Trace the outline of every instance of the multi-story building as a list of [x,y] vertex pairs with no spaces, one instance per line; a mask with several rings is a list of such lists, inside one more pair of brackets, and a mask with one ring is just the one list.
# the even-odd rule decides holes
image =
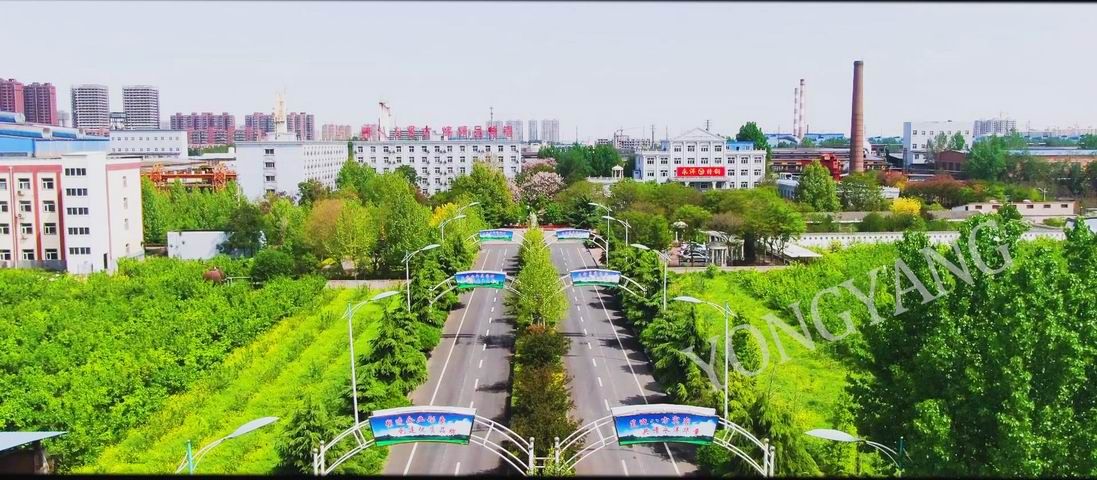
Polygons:
[[0,111],[19,113],[24,113],[24,85],[17,80],[0,78]]
[[[267,135],[275,131],[273,115],[257,112],[245,116],[245,140],[250,141],[260,141],[265,139]],[[309,141],[315,140],[314,115],[303,112],[289,112],[287,116],[287,127],[289,132],[295,134],[298,140]]]
[[36,82],[24,86],[23,90],[24,102],[24,114],[27,121],[40,124],[47,125],[60,126],[57,109],[56,88],[50,83],[40,83]]
[[117,155],[140,156],[146,158],[173,158],[186,157],[188,153],[188,132],[184,130],[156,130],[111,130],[110,135],[110,154]]
[[987,135],[1008,135],[1016,130],[1016,120],[1005,118],[996,118],[994,119],[975,120],[973,128],[973,137],[978,138]]
[[653,148],[654,144],[651,138],[637,137],[631,137],[627,135],[615,133],[611,143],[617,151],[629,151],[634,152],[640,150],[649,150]]
[[483,161],[500,168],[506,177],[512,179],[522,171],[522,156],[520,142],[510,139],[490,139],[401,140],[361,141],[352,143],[354,158],[360,163],[382,173],[393,171],[400,166],[410,166],[416,171],[420,189],[431,194],[448,189],[457,176],[470,173],[474,162]]
[[723,136],[711,133],[700,128],[695,128],[675,138],[661,142],[659,146],[650,150],[642,150],[635,153],[634,178],[639,181],[653,181],[660,183],[675,181],[703,190],[711,188],[725,189],[734,188],[752,188],[766,176],[766,150],[756,150],[751,142],[739,142],[729,141]]
[[73,127],[87,131],[102,132],[108,131],[110,126],[110,117],[108,88],[103,85],[92,85],[77,85],[72,87],[71,92]]
[[132,130],[154,130],[160,128],[159,95],[157,87],[144,85],[136,85],[134,86],[123,86],[123,111],[125,115],[125,128]]
[[527,140],[530,142],[536,142],[540,141],[540,137],[538,133],[538,125],[537,120],[528,120],[528,135]]
[[110,128],[112,131],[117,130],[122,130],[126,129],[126,116],[125,112],[110,112]]
[[58,126],[65,127],[71,127],[71,116],[69,112],[62,110],[58,110]]
[[330,188],[335,188],[335,180],[341,168],[348,158],[347,143],[343,141],[325,142],[296,140],[292,133],[288,138],[236,143],[236,166],[237,182],[245,196],[253,200],[258,199],[269,193],[285,193],[296,198],[299,194],[298,183],[314,178]]
[[552,144],[559,143],[559,121],[554,119],[552,120],[541,120],[541,128],[539,140]]
[[81,273],[115,269],[119,258],[143,256],[140,163],[132,158],[109,158],[105,152],[80,152],[45,158],[0,156],[0,265],[8,267],[37,267]]
[[225,112],[218,114],[207,112],[200,114],[194,112],[190,114],[175,113],[170,120],[170,130],[186,130],[188,134],[188,142],[189,146],[202,147],[216,145],[227,145],[235,142],[235,117]]
[[321,126],[321,141],[349,141],[352,137],[352,127],[349,125],[325,124]]
[[512,133],[511,138],[520,142],[525,141],[523,121],[519,120],[509,120],[505,122],[505,127],[508,127]]
[[273,115],[259,112],[249,114],[244,116],[244,141],[257,141],[264,140],[266,133],[274,131],[273,119]]
[[311,141],[316,140],[315,135],[314,115],[303,112],[292,112],[287,115],[288,130],[297,135],[298,140],[307,141]]
[[927,143],[931,141],[940,133],[944,133],[951,138],[955,133],[959,133],[963,136],[966,145],[970,148],[974,139],[972,122],[933,121],[925,122],[903,122],[903,152],[904,166],[908,167],[912,165],[923,165],[928,162],[927,153]]

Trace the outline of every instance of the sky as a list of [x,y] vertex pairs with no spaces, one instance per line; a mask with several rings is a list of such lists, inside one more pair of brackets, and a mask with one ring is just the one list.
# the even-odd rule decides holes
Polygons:
[[487,121],[492,107],[495,120],[559,118],[561,140],[608,138],[618,129],[631,136],[674,136],[709,121],[712,132],[733,135],[746,121],[756,121],[765,132],[791,131],[793,91],[802,77],[806,82],[806,121],[811,132],[849,132],[853,61],[864,60],[866,135],[901,135],[903,121],[945,120],[966,121],[1003,115],[1016,120],[1019,128],[1097,126],[1097,65],[1088,60],[1097,39],[1097,4],[741,3],[391,2],[0,2],[5,22],[6,39],[26,39],[3,49],[0,76],[27,82],[51,82],[57,86],[59,109],[70,110],[70,86],[83,83],[106,84],[111,90],[111,110],[121,111],[121,85],[144,84],[159,86],[163,121],[176,112],[228,111],[242,124],[245,113],[272,111],[276,91],[285,88],[288,110],[315,113],[316,125],[376,123],[379,99],[388,101],[399,126],[475,125]]

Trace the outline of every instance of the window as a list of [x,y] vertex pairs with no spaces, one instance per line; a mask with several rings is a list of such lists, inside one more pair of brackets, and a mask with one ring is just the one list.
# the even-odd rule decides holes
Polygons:
[[459,146],[459,152],[465,152],[466,150],[466,146],[464,145]]
[[56,212],[56,205],[54,201],[44,201],[43,204],[43,211],[47,213],[52,213]]
[[31,187],[31,183],[29,178],[20,178],[17,180],[18,184],[18,189],[30,189]]
[[708,152],[709,150],[709,146],[707,145],[702,145],[701,147],[701,151],[704,152]]
[[122,187],[124,188],[128,186],[127,176],[122,176]]
[[275,176],[271,175],[267,175],[266,177],[265,175],[265,181],[270,182],[274,182],[275,180]]
[[668,172],[667,170],[663,170],[660,172],[660,176],[662,177],[666,177],[668,176]]
[[264,154],[267,155],[274,155],[274,149],[272,148],[266,148],[268,149],[264,149]]
[[46,190],[53,190],[54,188],[54,179],[52,178],[43,178],[42,181],[42,188]]
[[694,152],[695,150],[695,146],[693,145],[688,145],[687,148],[687,152]]
[[69,235],[86,235],[90,234],[90,227],[69,227],[67,230]]
[[500,153],[504,151],[504,149],[503,145],[498,145],[497,148],[497,152],[501,152]]
[[86,207],[67,207],[65,212],[69,215],[88,215],[90,210]]
[[20,201],[19,204],[19,211],[23,213],[28,213],[32,212],[31,202],[27,201]]
[[86,188],[66,188],[65,192],[67,196],[87,196],[88,192]]
[[654,165],[654,158],[650,157],[649,156],[646,160],[646,164],[649,165]]
[[761,175],[761,169],[755,169],[753,172],[753,174],[757,176],[757,175]]
[[269,161],[264,163],[264,167],[267,168],[275,168],[275,162],[271,161]]
[[59,260],[58,250],[56,249],[44,249],[44,258],[47,260]]
[[69,255],[90,255],[91,253],[90,247],[69,247]]
[[55,223],[43,223],[43,235],[57,235],[57,228]]
[[124,222],[124,230],[129,230],[129,219],[127,218],[125,218],[123,224]]
[[746,169],[742,169],[740,172],[740,174],[744,176],[748,175],[748,170]]
[[756,156],[754,159],[754,163],[762,163],[763,159],[764,158],[760,156]]
[[692,158],[687,158],[687,164],[689,164],[691,165],[696,163],[694,158],[690,157]]
[[0,213],[5,213],[9,211],[8,206],[8,202],[4,201],[0,201]]
[[5,178],[0,178],[0,190],[7,190],[7,179]]
[[35,257],[34,250],[30,249],[23,249],[22,252],[21,256],[22,260],[27,261],[31,261],[35,260]]
[[673,147],[673,151],[676,152],[681,152],[681,147],[680,145],[676,145]]
[[2,249],[4,250],[0,250],[0,260],[9,261],[11,260],[11,251],[7,249]]
[[740,184],[740,188],[748,188],[748,182],[741,182]]
[[10,234],[10,228],[9,224],[5,223],[1,223],[3,224],[0,224],[0,235],[5,235]]
[[1068,208],[1068,204],[1061,204],[1060,207],[1063,208]]
[[676,157],[674,160],[674,164],[676,165],[680,165],[681,163],[681,159],[680,157]]
[[722,145],[715,145],[714,147],[714,151],[718,152],[722,151]]
[[20,226],[20,230],[22,234],[24,234],[28,235],[33,234],[33,228],[32,224],[28,223],[21,223]]

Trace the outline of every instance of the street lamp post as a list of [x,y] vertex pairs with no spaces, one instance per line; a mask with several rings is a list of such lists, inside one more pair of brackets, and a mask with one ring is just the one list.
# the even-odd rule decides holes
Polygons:
[[806,435],[827,440],[842,442],[857,443],[863,443],[872,447],[884,454],[897,468],[897,476],[901,477],[902,473],[902,467],[901,463],[903,451],[903,438],[900,436],[899,445],[899,453],[885,445],[862,438],[857,437],[845,432],[833,429],[814,429],[809,431],[805,432]]
[[238,437],[277,421],[279,417],[263,417],[251,421],[242,425],[228,435],[208,444],[196,452],[192,453],[191,446],[191,442],[187,440],[187,452],[184,458],[180,463],[175,472],[177,474],[182,472],[185,467],[188,471],[188,473],[193,475],[201,457],[217,446],[225,441]]
[[663,280],[662,305],[662,309],[666,311],[667,305],[667,273],[669,261],[670,260],[669,256],[663,253],[646,246],[638,243],[631,244],[631,246],[638,249],[655,252],[663,262]]
[[695,304],[706,304],[720,311],[724,316],[724,344],[724,384],[723,388],[724,404],[724,419],[728,420],[728,409],[729,361],[729,345],[730,341],[729,334],[729,322],[731,311],[726,301],[723,307],[713,303],[688,296],[678,296],[672,300],[679,301]]
[[457,209],[455,213],[458,214],[465,209],[473,206],[480,205],[480,201],[475,201]]
[[440,223],[439,229],[440,227],[441,236],[440,241],[444,243],[444,229],[447,224],[455,220],[466,218],[466,215],[461,214],[454,217],[446,220]]
[[369,303],[393,296],[398,294],[399,290],[390,290],[379,294],[367,300],[358,303],[353,306],[349,304],[345,315],[348,323],[349,348],[352,391],[352,397],[355,425],[359,424],[359,415],[357,403],[358,398],[356,384],[355,360],[354,347],[353,343],[354,339],[353,332],[353,315],[355,310]]
[[680,230],[689,226],[686,223],[679,220],[672,224],[675,230],[675,243],[680,245],[679,232]]
[[[606,244],[606,262],[608,265],[609,261],[610,249],[608,240],[610,224],[610,221],[607,217],[606,223],[607,227]],[[611,213],[610,208],[602,204],[594,202],[588,202],[589,205],[606,210],[607,213]]]
[[601,218],[609,220],[616,221],[620,223],[624,226],[625,230],[625,243],[629,245],[629,229],[631,226],[627,221],[621,220],[611,216],[606,215]]
[[404,258],[407,289],[407,308],[410,313],[411,310],[410,285],[410,260],[415,254],[436,248],[440,246],[439,244],[429,244],[415,251],[407,253]]

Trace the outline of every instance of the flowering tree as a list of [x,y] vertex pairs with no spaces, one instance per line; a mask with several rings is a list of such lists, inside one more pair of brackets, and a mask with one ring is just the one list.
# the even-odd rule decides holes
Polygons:
[[558,174],[554,172],[541,171],[529,176],[521,181],[518,185],[520,200],[529,205],[535,210],[540,210],[554,195],[562,190],[565,186],[562,177]]

